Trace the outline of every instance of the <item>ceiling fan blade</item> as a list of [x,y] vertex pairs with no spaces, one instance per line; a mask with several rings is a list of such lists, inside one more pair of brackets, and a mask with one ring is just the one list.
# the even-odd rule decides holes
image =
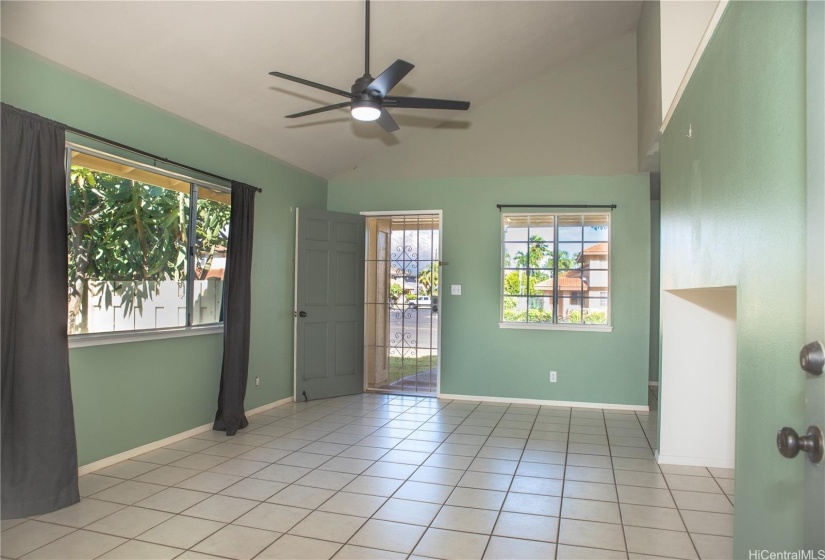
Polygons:
[[380,92],[380,96],[385,97],[414,67],[414,65],[401,59],[398,59],[388,67],[374,80],[364,90],[368,92],[374,90]]
[[386,109],[382,108],[380,117],[376,121],[385,131],[389,132],[393,132],[399,130],[399,126]]
[[281,78],[331,93],[350,98],[354,97],[352,93],[342,90],[300,78],[279,72],[275,71],[269,73],[270,75]]
[[460,110],[468,110],[471,102],[450,100],[409,97],[386,97],[382,100],[384,105],[390,107],[404,108],[427,109]]
[[336,104],[322,107],[315,109],[302,112],[294,114],[288,115],[284,118],[296,118],[342,108],[351,106],[351,102],[344,102]]

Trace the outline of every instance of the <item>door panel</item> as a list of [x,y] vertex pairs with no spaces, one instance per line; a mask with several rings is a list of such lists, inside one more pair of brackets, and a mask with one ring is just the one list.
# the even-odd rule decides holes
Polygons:
[[306,398],[311,400],[358,393],[363,390],[363,364],[364,236],[364,220],[362,216],[316,210],[299,210],[297,215],[296,236],[295,355],[295,400]]
[[336,305],[355,305],[359,298],[359,294],[363,295],[364,290],[363,283],[359,284],[359,269],[363,269],[363,253],[361,256],[359,267],[359,255],[355,252],[339,252],[336,256],[337,260],[338,280],[335,286],[336,294]]
[[305,295],[305,303],[308,305],[327,305],[329,302],[328,298],[329,294],[329,251],[307,250],[305,254],[306,262],[306,269],[314,272],[304,277]]
[[358,326],[357,322],[339,322],[335,324],[336,332],[335,371],[335,376],[348,375],[353,375],[357,373],[358,364],[361,360],[360,355],[361,353],[356,334]]
[[[821,2],[807,2],[807,26],[807,66],[808,82],[807,86],[808,136],[808,245],[807,342],[819,341],[825,345],[825,112],[822,101],[825,97],[825,4]],[[804,530],[805,548],[809,550],[825,550],[825,461],[815,464],[805,457],[805,525]],[[809,425],[825,429],[825,374],[806,374],[806,424],[800,432],[806,432]]]

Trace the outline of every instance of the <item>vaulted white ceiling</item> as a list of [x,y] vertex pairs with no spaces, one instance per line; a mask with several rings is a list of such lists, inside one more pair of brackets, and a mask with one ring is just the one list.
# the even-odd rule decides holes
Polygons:
[[424,129],[432,129],[451,119],[455,128],[472,128],[474,106],[548,71],[552,66],[633,30],[638,20],[641,1],[420,1],[386,0],[372,2],[371,75],[376,76],[398,57],[417,65],[392,94],[467,100],[473,104],[468,112],[390,110],[402,129],[394,133],[383,132],[376,124],[353,121],[344,109],[298,119],[284,119],[284,115],[338,102],[342,98],[267,75],[273,69],[346,90],[364,71],[364,3],[359,1],[300,1],[146,2],[2,2],[2,36],[19,45],[142,100],[320,176],[330,178],[382,150],[387,150]]

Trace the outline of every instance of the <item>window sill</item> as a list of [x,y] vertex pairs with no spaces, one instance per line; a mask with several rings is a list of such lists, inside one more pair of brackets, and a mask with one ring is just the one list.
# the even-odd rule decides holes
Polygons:
[[595,332],[604,333],[613,331],[612,325],[587,325],[565,324],[547,324],[525,323],[499,323],[499,328],[503,329],[532,330],[564,331],[585,332]]
[[224,324],[211,324],[191,327],[179,327],[163,329],[156,329],[137,331],[129,331],[72,335],[68,336],[68,345],[70,349],[113,344],[137,342],[213,334],[221,334],[224,330]]

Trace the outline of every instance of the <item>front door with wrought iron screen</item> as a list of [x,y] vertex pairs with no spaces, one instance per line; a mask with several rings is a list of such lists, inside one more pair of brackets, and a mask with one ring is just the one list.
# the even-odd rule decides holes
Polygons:
[[438,214],[370,216],[367,220],[367,256],[365,312],[365,356],[366,382],[368,390],[425,395],[436,395],[438,387],[439,295],[440,222]]

